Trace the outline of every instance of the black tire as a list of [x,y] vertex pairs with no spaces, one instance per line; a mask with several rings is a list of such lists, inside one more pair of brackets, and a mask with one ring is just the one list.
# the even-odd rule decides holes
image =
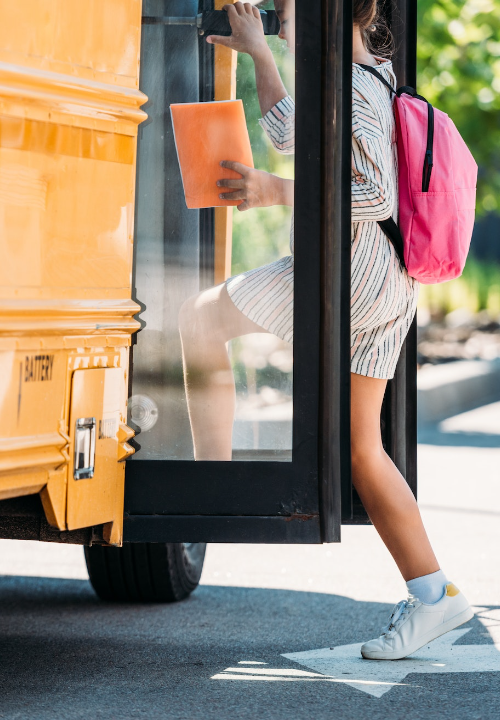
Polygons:
[[106,601],[137,602],[151,602],[162,603],[179,601],[188,597],[198,585],[202,570],[207,543],[129,543],[120,548],[116,548],[96,545],[84,548],[86,562],[91,584],[99,598]]

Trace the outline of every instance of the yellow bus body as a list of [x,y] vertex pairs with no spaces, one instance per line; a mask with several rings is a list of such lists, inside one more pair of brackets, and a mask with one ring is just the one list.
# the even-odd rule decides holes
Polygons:
[[[124,478],[124,461],[134,450],[127,442],[134,433],[125,425],[130,337],[140,326],[133,316],[141,309],[131,298],[131,289],[137,126],[147,115],[139,108],[147,99],[139,90],[139,59],[142,0],[0,0],[0,500],[40,492],[47,522],[63,531],[103,524],[104,540],[118,546],[122,541]],[[78,418],[96,418],[94,477],[76,481],[73,475],[75,422]]]

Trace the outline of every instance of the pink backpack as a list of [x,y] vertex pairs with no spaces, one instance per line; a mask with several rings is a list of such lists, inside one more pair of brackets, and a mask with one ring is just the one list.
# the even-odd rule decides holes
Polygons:
[[451,119],[443,112],[436,109],[411,87],[403,86],[395,90],[372,66],[360,65],[382,82],[396,95],[394,106],[397,135],[399,202],[399,227],[392,218],[378,222],[393,244],[409,275],[424,284],[440,283],[458,277],[463,271],[471,240],[474,222],[477,170],[477,164]]

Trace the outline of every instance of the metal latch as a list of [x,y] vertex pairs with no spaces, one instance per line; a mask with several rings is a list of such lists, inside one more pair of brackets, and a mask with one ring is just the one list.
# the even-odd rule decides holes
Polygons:
[[74,479],[76,480],[92,478],[94,474],[95,460],[95,442],[96,422],[95,417],[89,417],[85,418],[80,418],[76,420],[74,454]]
[[[157,24],[173,26],[187,26],[196,27],[201,35],[206,35],[215,34],[223,36],[227,36],[231,35],[231,29],[228,17],[227,12],[223,10],[216,10],[200,13],[194,17],[185,17],[165,16],[161,17],[147,16],[142,17],[142,24]],[[265,35],[278,35],[280,28],[280,21],[275,11],[266,11],[260,10]]]

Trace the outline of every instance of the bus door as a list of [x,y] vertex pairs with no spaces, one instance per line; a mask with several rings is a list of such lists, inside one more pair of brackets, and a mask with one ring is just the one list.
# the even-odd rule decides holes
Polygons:
[[[279,23],[272,3],[262,4],[265,32],[289,97],[262,125],[251,57],[205,41],[209,33],[230,34],[227,15],[220,0],[143,0],[140,88],[147,96],[147,120],[139,127],[133,288],[141,325],[132,349],[127,424],[136,431],[136,452],[126,467],[124,542],[226,542],[313,543],[339,541],[341,524],[367,522],[366,514],[352,488],[350,474],[350,207],[352,7],[348,0],[312,0],[295,6],[295,55],[278,39]],[[170,105],[235,99],[242,99],[256,168],[295,181],[294,208],[274,205],[242,212],[230,207],[187,209],[170,113]],[[178,313],[186,299],[231,277],[235,277],[233,299],[239,309],[264,324],[268,332],[245,335],[227,344],[235,382],[236,406],[232,440],[232,459],[195,460],[184,383]],[[385,446],[415,490],[415,347],[413,330],[402,354],[396,378],[390,383],[382,418]],[[400,0],[394,16],[387,10],[399,50],[395,60],[400,84],[415,84],[415,0]],[[279,134],[295,105],[295,142]],[[263,266],[257,291],[241,274]],[[249,306],[236,288],[249,289]]]

